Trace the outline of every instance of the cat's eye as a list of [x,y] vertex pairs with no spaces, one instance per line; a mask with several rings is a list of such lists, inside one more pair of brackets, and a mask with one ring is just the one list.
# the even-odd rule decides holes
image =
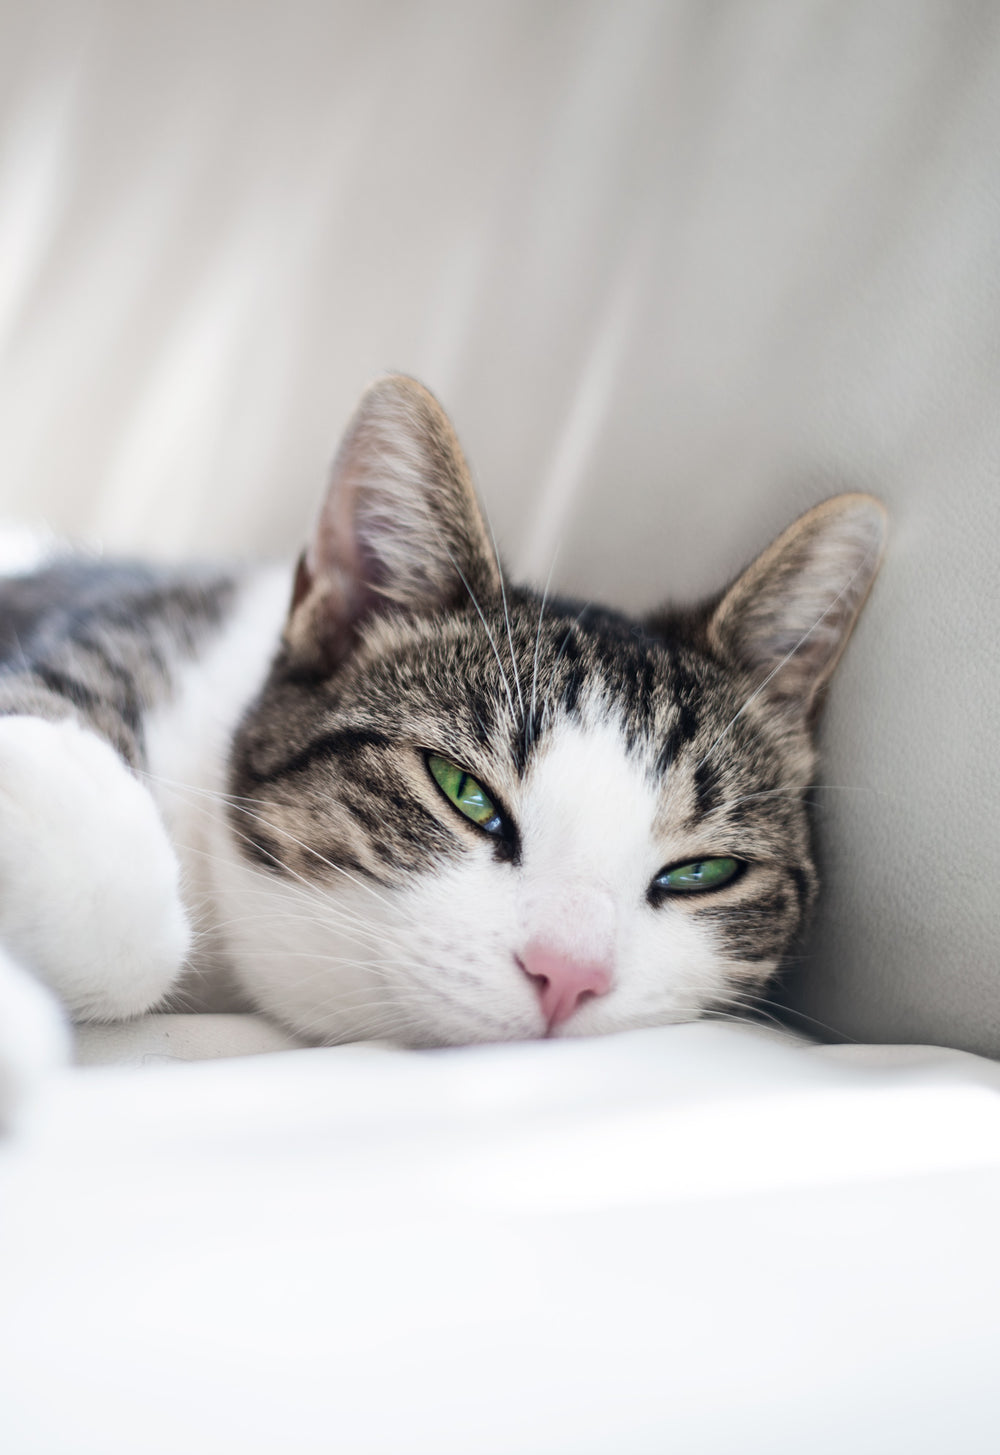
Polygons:
[[713,857],[681,864],[664,870],[652,881],[651,892],[658,899],[666,895],[699,893],[717,889],[733,881],[744,867],[743,862],[732,857]]
[[439,755],[429,753],[426,759],[429,771],[443,794],[460,813],[486,832],[498,836],[503,830],[503,820],[492,800],[481,784],[463,769]]

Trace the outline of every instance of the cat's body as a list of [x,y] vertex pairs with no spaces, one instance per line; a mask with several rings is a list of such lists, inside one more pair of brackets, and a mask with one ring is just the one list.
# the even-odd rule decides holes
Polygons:
[[592,606],[546,599],[504,581],[447,420],[413,381],[389,378],[369,391],[347,435],[311,544],[297,571],[185,572],[66,559],[0,584],[0,1015],[4,980],[30,970],[76,1018],[119,1018],[163,1003],[256,1006],[313,1041],[388,1036],[413,1046],[595,1032],[675,1020],[752,999],[774,972],[816,892],[804,798],[814,772],[812,730],[819,699],[875,574],[883,532],[882,508],[865,496],[841,496],[805,516],[713,604],[638,622]]

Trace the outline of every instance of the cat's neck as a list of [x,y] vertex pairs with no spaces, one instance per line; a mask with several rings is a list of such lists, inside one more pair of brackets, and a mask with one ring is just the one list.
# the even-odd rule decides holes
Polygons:
[[229,1009],[230,997],[224,992],[225,968],[207,907],[215,901],[214,887],[221,867],[220,857],[233,853],[230,836],[224,831],[228,752],[236,726],[260,690],[277,647],[288,606],[290,569],[283,566],[255,570],[239,584],[231,610],[197,655],[176,669],[174,691],[145,721],[145,738],[150,786],[182,865],[184,898],[199,935],[199,980],[210,979],[194,998],[198,1008]]

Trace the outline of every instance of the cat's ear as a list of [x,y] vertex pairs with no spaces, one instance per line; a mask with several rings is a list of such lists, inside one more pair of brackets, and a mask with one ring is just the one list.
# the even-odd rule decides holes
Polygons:
[[841,654],[873,582],[883,551],[887,520],[883,505],[866,494],[844,494],[825,501],[795,521],[728,589],[710,616],[707,629],[710,646],[726,659],[750,670],[769,697],[802,712],[808,721],[815,716],[829,678]]
[[349,653],[361,626],[373,615],[397,609],[409,612],[437,611],[500,591],[498,568],[463,454],[447,417],[433,396],[417,382],[404,376],[387,376],[373,383],[361,398],[333,464],[328,488],[310,542],[298,566],[285,643],[294,660],[306,669],[331,670]]

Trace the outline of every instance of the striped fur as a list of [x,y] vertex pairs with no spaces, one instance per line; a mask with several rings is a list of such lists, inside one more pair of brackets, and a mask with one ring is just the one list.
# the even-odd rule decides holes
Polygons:
[[[321,513],[293,580],[99,566],[70,561],[0,587],[0,712],[78,723],[112,744],[129,769],[146,775],[185,873],[187,904],[202,946],[194,964],[163,977],[163,994],[216,978],[305,1036],[326,1042],[382,1034],[413,1045],[594,1032],[687,1018],[757,996],[796,937],[817,891],[805,797],[815,772],[814,723],[828,680],[875,575],[885,522],[869,496],[838,496],[793,525],[729,590],[697,610],[661,610],[640,622],[589,604],[547,598],[506,581],[489,540],[457,441],[437,403],[413,381],[393,377],[372,387],[347,432]],[[585,997],[564,1024],[547,1024],[520,955],[538,936],[578,958],[601,956],[613,973],[609,992]],[[483,784],[503,818],[503,831],[489,836],[453,808],[428,772],[427,754],[445,756]],[[742,872],[714,892],[669,897],[655,883],[663,868],[716,855],[738,859]]]

